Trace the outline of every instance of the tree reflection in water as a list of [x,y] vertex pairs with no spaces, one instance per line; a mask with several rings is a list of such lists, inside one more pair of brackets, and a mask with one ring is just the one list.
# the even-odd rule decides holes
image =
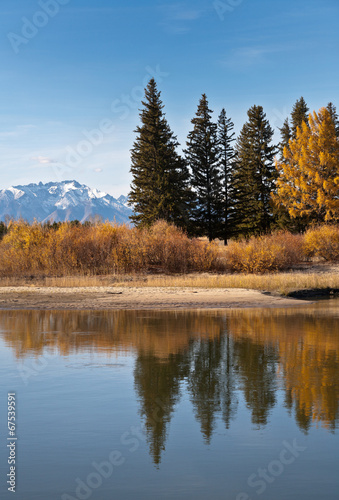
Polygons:
[[109,356],[119,352],[135,355],[134,384],[140,408],[140,415],[145,427],[151,456],[156,466],[160,463],[169,430],[169,424],[183,393],[187,391],[205,443],[210,444],[218,419],[223,421],[226,429],[230,429],[237,412],[239,395],[242,395],[251,414],[252,422],[257,427],[265,426],[269,420],[270,413],[277,404],[277,389],[283,389],[285,393],[284,407],[294,416],[299,428],[306,432],[315,421],[334,432],[339,422],[339,345],[337,308],[317,306],[293,309],[257,309],[205,312],[201,311],[169,312],[114,311],[108,312],[22,311],[0,312],[1,335],[7,345],[13,349],[19,362],[27,356],[41,356],[44,352],[56,350],[64,356],[83,351],[100,353]]

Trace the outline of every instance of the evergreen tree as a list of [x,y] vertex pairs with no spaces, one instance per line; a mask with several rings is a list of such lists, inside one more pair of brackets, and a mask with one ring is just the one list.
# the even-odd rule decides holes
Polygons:
[[[281,204],[277,204],[273,206],[274,222],[274,226],[278,228],[282,228],[291,230],[291,219],[289,215],[288,210]],[[288,118],[287,117],[280,129],[281,140],[278,146],[280,154],[280,160],[284,159],[284,150],[289,147],[289,142],[292,136],[291,129]]]
[[292,138],[295,138],[297,133],[297,127],[301,128],[303,122],[308,123],[308,117],[309,109],[303,97],[302,97],[298,100],[297,100],[293,107],[291,114],[291,130]]
[[192,211],[192,219],[195,226],[195,231],[197,235],[207,235],[210,241],[218,235],[222,213],[222,204],[221,195],[222,191],[221,176],[219,168],[218,153],[217,126],[211,119],[211,111],[208,106],[208,102],[205,94],[203,94],[198,106],[196,115],[191,122],[194,126],[193,130],[189,133],[187,143],[187,148],[185,152],[187,161],[192,171],[191,183],[195,194],[195,200],[194,207]]
[[283,158],[283,151],[286,146],[287,148],[289,144],[289,140],[290,140],[292,136],[291,129],[290,127],[288,118],[287,117],[281,128],[279,128],[281,136],[281,141],[279,144],[280,157]]
[[233,178],[235,221],[237,233],[247,236],[260,233],[269,230],[272,218],[271,195],[274,186],[275,172],[273,161],[277,148],[271,144],[273,131],[261,106],[255,105],[248,110],[248,121],[244,124],[237,141],[236,146],[237,158]]
[[328,102],[327,108],[334,123],[335,127],[336,135],[338,139],[339,136],[339,120],[338,115],[336,111],[336,108],[332,102],[330,102],[329,104]]
[[226,245],[230,235],[230,226],[231,208],[232,204],[231,199],[231,186],[232,168],[234,163],[234,159],[236,155],[231,142],[235,141],[235,133],[233,132],[234,125],[231,119],[227,117],[225,109],[222,109],[218,119],[217,129],[218,139],[218,150],[220,169],[222,173],[223,197],[222,201],[223,211],[223,218],[221,230],[221,236],[224,240],[224,244]]
[[186,227],[188,220],[188,213],[191,194],[188,186],[189,174],[185,161],[177,154],[176,149],[179,144],[168,124],[163,111],[163,106],[155,80],[151,78],[145,90],[145,99],[142,103],[144,107],[140,114],[141,125],[136,128],[137,137],[131,151],[131,171],[133,178],[129,195],[130,202],[134,204],[135,214],[130,218],[135,223],[142,226],[152,224],[157,220],[162,219],[182,227]]

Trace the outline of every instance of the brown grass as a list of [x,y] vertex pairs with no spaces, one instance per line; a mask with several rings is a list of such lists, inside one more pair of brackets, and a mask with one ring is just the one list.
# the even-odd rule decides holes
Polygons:
[[202,288],[208,289],[219,288],[240,288],[274,292],[285,295],[292,291],[307,289],[339,288],[339,267],[327,272],[297,271],[269,274],[206,274],[208,273],[169,276],[171,275],[140,275],[90,276],[67,276],[58,278],[52,277],[30,279],[16,278],[0,278],[0,286],[14,286],[69,287],[99,287],[103,286],[120,287],[141,287]]
[[[276,273],[271,275],[241,274],[207,275],[167,276],[152,276],[147,278],[148,281],[135,279],[132,286],[155,287],[176,287],[213,288],[238,288],[262,290],[284,294],[297,290],[318,288],[317,289],[330,287],[331,288],[339,288],[339,272],[335,272],[323,274],[315,273],[292,272],[288,273]],[[131,284],[122,283],[118,286],[131,286]]]

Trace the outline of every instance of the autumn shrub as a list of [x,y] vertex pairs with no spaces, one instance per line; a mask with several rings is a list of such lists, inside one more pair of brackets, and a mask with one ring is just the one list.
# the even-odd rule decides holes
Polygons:
[[323,259],[326,261],[332,261],[334,262],[339,261],[339,225],[323,225],[321,226],[308,229],[305,235],[304,248],[305,254],[309,257],[318,257]]
[[268,235],[257,237],[254,236],[247,240],[231,242],[226,251],[227,264],[228,268],[235,272],[254,273],[262,273],[288,269],[299,262],[303,259],[303,238],[299,235],[294,235],[288,232],[282,231],[272,235]]
[[[130,272],[136,272],[144,270],[147,266],[147,255],[141,232],[135,228],[131,228],[125,225],[113,225],[109,223],[97,226],[98,237],[99,236],[105,244],[106,248],[109,253],[107,260],[107,265],[111,272],[123,273]],[[103,249],[104,247],[101,243],[100,248]]]
[[1,242],[0,249],[0,268],[2,274],[7,274],[29,272],[37,272],[44,269],[48,260],[48,231],[40,224],[36,223],[30,224],[20,221],[9,224],[8,231],[4,236]]
[[151,271],[158,270],[164,272],[180,272],[216,270],[218,266],[218,246],[195,239],[191,239],[180,229],[163,221],[159,221],[149,228],[142,229],[109,223],[85,224],[61,223],[57,225],[28,224],[24,222],[16,222],[11,224],[8,232],[0,243],[0,269],[2,275],[31,274],[38,273],[48,275],[60,276],[81,274],[86,275]]
[[215,245],[196,239],[192,239],[188,238],[184,231],[177,227],[169,224],[164,221],[159,221],[143,233],[144,243],[147,253],[149,265],[153,268],[158,268],[170,272],[187,272],[197,270],[203,271],[207,270],[216,269],[218,260],[218,249]]

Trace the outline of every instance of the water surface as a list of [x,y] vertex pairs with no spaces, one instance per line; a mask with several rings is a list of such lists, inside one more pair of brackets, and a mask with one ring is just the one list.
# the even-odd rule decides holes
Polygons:
[[142,311],[85,312],[0,311],[1,437],[0,460],[1,498],[12,498],[6,487],[7,461],[7,392],[15,392],[17,400],[17,497],[21,500],[92,498],[97,500],[162,499],[247,500],[256,498],[282,500],[337,500],[339,496],[339,451],[338,444],[339,400],[339,301],[333,300],[291,309],[256,309],[225,311],[148,312]]

